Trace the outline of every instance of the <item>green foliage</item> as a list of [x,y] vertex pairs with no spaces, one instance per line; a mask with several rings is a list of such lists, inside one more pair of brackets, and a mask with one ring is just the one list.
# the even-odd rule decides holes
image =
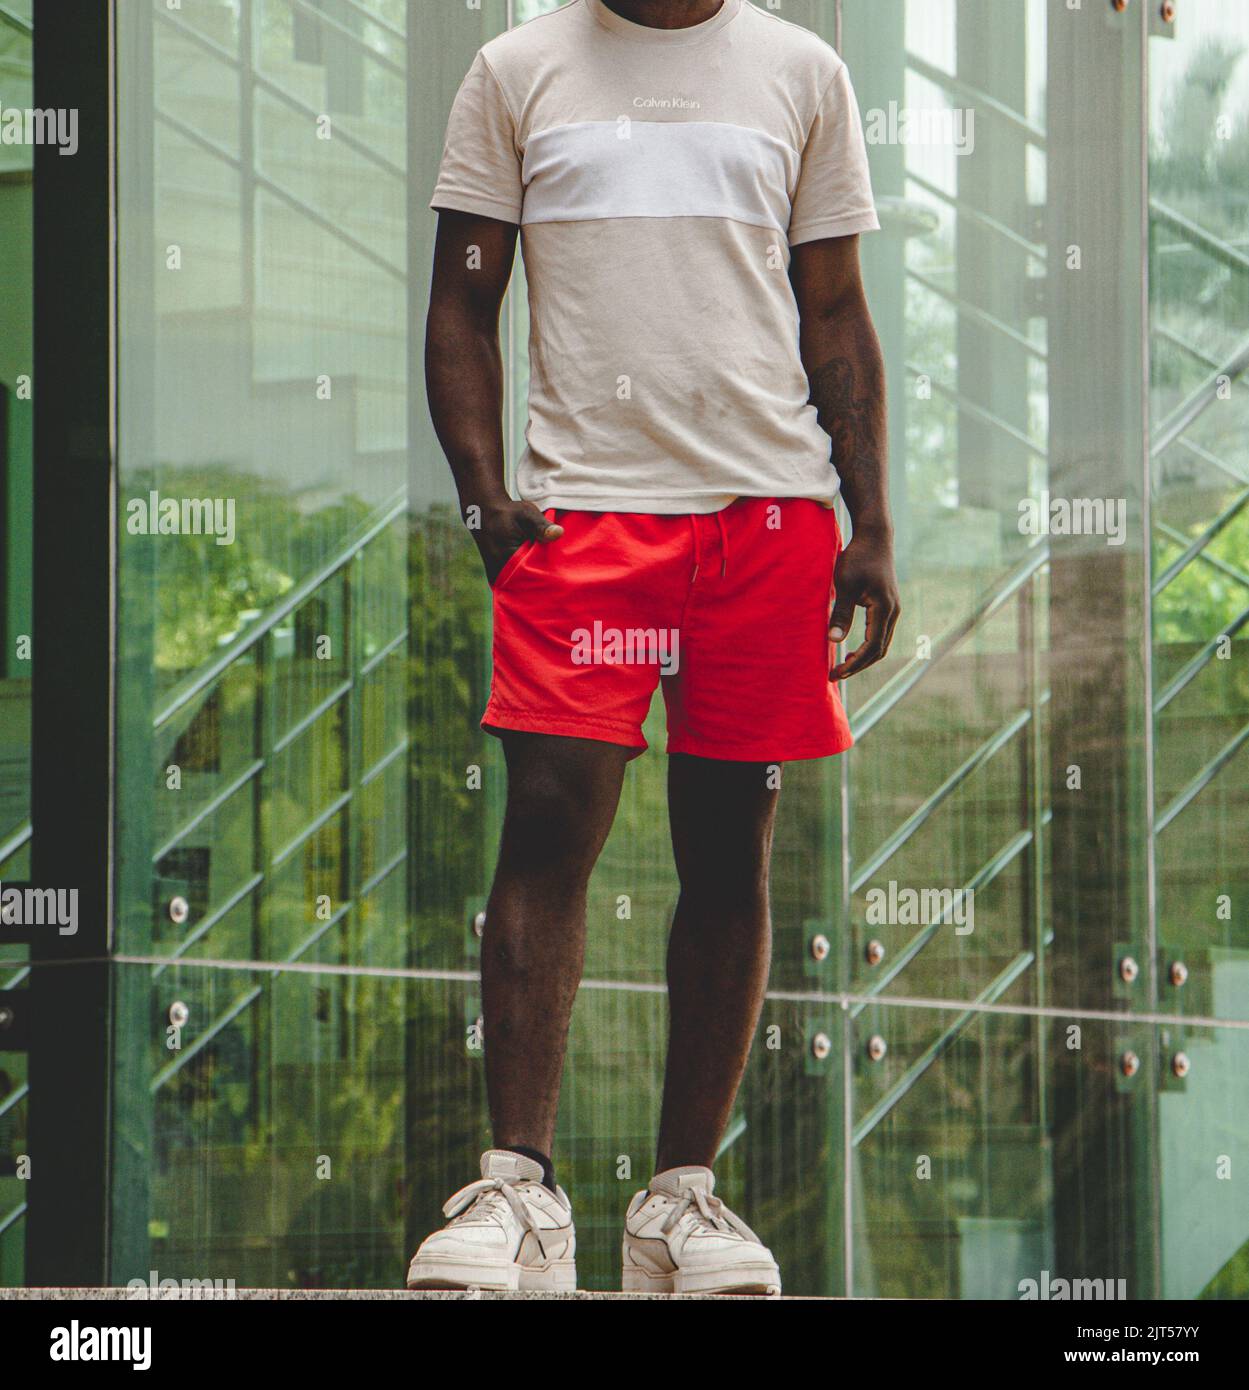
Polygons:
[[[1204,642],[1227,630],[1249,605],[1249,587],[1212,565],[1199,559],[1193,561],[1172,580],[1156,598],[1154,608],[1154,639],[1159,645]],[[1249,508],[1240,512],[1208,546],[1206,553],[1211,559],[1220,559],[1231,566],[1242,567],[1249,554]],[[1162,569],[1180,553],[1179,544],[1169,542],[1158,550],[1155,568]]]
[[[155,603],[153,663],[166,677],[193,671],[280,598],[298,581],[345,546],[370,515],[364,502],[350,496],[312,510],[301,507],[298,500],[272,482],[222,465],[168,472],[136,474],[128,478],[119,505],[119,542],[122,548],[122,603]],[[235,533],[232,544],[221,545],[213,535],[180,535],[175,538],[132,534],[126,528],[126,504],[134,498],[145,499],[152,489],[163,497],[228,499],[234,503]]]

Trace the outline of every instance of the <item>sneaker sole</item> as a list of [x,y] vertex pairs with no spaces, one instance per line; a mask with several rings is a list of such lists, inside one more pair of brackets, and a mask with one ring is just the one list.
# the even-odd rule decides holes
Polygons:
[[677,1270],[667,1275],[650,1273],[637,1266],[626,1263],[623,1268],[622,1291],[667,1294],[764,1294],[778,1297],[781,1291],[779,1270],[775,1264],[759,1262],[750,1264],[737,1264],[694,1271]]
[[418,1257],[411,1260],[405,1285],[409,1290],[426,1289],[461,1290],[475,1288],[491,1291],[548,1292],[571,1292],[576,1290],[575,1260],[553,1261],[546,1267],[524,1266],[513,1262],[503,1265],[496,1262],[484,1262],[448,1257]]

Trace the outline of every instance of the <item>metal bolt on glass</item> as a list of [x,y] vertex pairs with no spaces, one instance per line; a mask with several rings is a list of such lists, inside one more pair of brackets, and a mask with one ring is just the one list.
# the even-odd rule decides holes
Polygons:
[[873,1061],[879,1061],[883,1059],[888,1049],[886,1041],[879,1035],[875,1035],[869,1039],[867,1047],[868,1056]]
[[869,965],[876,966],[882,962],[886,954],[883,944],[877,940],[872,940],[867,945],[865,952],[865,957]]
[[169,1007],[168,1016],[171,1025],[180,1029],[189,1021],[190,1013],[188,1005],[182,1001],[176,1001]]
[[1133,1051],[1125,1051],[1120,1058],[1120,1071],[1126,1077],[1132,1077],[1140,1070],[1140,1057]]
[[1171,1069],[1174,1076],[1178,1078],[1185,1078],[1189,1073],[1191,1064],[1187,1054],[1181,1051],[1174,1055],[1171,1062]]
[[171,920],[176,924],[181,925],[187,921],[190,914],[189,903],[185,897],[179,895],[173,897],[168,904],[168,913]]
[[1130,956],[1126,956],[1120,961],[1119,973],[1122,980],[1129,984],[1134,983],[1139,976],[1139,966],[1136,960]]
[[15,1016],[12,1009],[6,1006],[0,1006],[0,1031],[5,1030],[12,1026]]
[[823,934],[817,934],[812,939],[810,945],[811,955],[817,961],[823,961],[828,958],[831,950],[831,945],[827,936]]
[[1174,961],[1169,968],[1169,981],[1175,987],[1180,988],[1186,983],[1189,973],[1186,964],[1181,961]]
[[811,1047],[812,1055],[818,1060],[825,1060],[831,1054],[831,1041],[827,1035],[821,1032],[816,1034],[812,1040]]

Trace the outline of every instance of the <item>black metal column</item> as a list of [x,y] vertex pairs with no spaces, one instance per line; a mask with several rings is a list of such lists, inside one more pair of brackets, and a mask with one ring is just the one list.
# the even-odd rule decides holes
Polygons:
[[32,1162],[27,1229],[27,1280],[31,1285],[102,1284],[107,1266],[110,937],[109,907],[113,565],[112,0],[35,0],[35,107],[78,112],[78,150],[64,156],[54,144],[36,147],[34,187],[34,631],[32,753],[33,884],[78,891],[78,933],[62,936],[54,926],[34,929],[31,949],[29,1138]]

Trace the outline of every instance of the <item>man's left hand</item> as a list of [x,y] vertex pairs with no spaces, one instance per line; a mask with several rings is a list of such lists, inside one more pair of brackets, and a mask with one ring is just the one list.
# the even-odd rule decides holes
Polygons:
[[834,572],[835,601],[829,628],[830,639],[840,642],[849,634],[856,606],[866,610],[866,630],[863,643],[830,671],[830,681],[844,680],[881,660],[888,651],[900,612],[900,600],[893,559],[892,538],[865,532],[856,532],[840,554]]

